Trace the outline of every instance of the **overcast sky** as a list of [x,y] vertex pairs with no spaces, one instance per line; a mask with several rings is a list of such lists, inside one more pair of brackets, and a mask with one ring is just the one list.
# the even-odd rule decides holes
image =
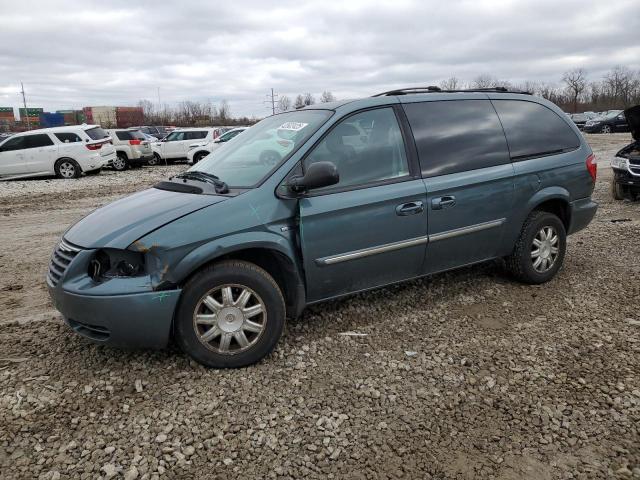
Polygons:
[[636,0],[603,0],[437,1],[279,0],[270,7],[268,1],[128,1],[0,0],[0,106],[20,106],[20,81],[24,82],[29,105],[52,110],[95,105],[134,105],[142,98],[158,103],[158,87],[162,103],[228,99],[233,115],[267,115],[264,99],[270,88],[293,98],[297,93],[331,91],[339,98],[366,96],[394,87],[437,84],[450,75],[469,80],[483,73],[516,83],[526,79],[559,83],[564,70],[585,67],[591,79],[598,79],[615,64],[640,69],[640,2]]

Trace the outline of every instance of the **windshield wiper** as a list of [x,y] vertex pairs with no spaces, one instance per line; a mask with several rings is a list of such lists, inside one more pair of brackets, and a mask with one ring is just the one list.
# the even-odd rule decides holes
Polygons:
[[217,193],[225,194],[229,192],[229,187],[224,181],[220,180],[218,176],[206,172],[198,171],[187,171],[182,173],[175,176],[174,178],[190,179],[207,183],[213,184]]

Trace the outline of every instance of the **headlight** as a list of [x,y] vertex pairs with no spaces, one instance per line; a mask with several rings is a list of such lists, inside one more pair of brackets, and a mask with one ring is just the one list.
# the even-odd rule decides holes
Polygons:
[[133,277],[145,274],[145,264],[143,254],[127,250],[107,249],[98,250],[89,264],[89,276],[95,281],[99,282],[114,278],[129,277]]
[[613,168],[626,170],[628,166],[628,159],[619,157],[614,157],[611,162],[611,167]]

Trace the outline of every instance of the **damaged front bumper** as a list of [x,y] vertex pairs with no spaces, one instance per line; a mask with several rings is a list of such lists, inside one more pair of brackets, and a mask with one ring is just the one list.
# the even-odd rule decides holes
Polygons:
[[54,304],[74,331],[95,342],[126,348],[161,348],[166,346],[170,337],[173,315],[181,293],[181,289],[159,290],[151,275],[142,275],[133,277],[111,278],[96,283],[89,275],[91,262],[98,250],[92,249],[82,249],[63,241],[53,253],[47,283],[48,290]]

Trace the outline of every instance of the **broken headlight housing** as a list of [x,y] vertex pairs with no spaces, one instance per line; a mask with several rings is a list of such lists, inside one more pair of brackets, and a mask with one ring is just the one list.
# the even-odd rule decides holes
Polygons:
[[95,254],[89,264],[88,275],[95,281],[102,281],[113,278],[122,278],[139,276],[145,274],[145,259],[143,254],[127,250],[111,249],[100,249]]

